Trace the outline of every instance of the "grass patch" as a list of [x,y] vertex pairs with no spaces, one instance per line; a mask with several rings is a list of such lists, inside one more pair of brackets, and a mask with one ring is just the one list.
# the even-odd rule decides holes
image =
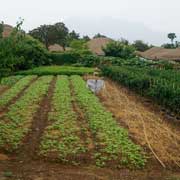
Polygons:
[[65,66],[43,66],[29,70],[16,72],[15,74],[18,75],[40,75],[38,76],[45,75],[80,75],[89,74],[93,74],[94,70],[94,68],[81,67]]

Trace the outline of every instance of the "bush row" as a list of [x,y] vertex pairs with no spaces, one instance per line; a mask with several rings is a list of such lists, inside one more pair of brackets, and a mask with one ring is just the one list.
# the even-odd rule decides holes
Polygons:
[[42,66],[32,69],[24,71],[20,71],[14,74],[19,75],[40,75],[38,76],[47,75],[80,75],[89,74],[93,74],[94,70],[94,68],[82,67],[65,66],[43,66],[41,67]]
[[96,56],[91,54],[92,53],[81,51],[66,51],[68,52],[58,53],[52,53],[51,52],[50,57],[52,61],[51,63],[55,65],[70,65],[74,64],[74,66],[78,66],[93,67],[98,66],[100,62],[100,58]]
[[114,66],[110,67],[104,66],[102,69],[103,75],[107,76],[116,81],[126,86],[130,89],[134,90],[142,95],[148,96],[154,99],[160,104],[164,106],[177,113],[179,113],[180,111],[180,72],[173,70],[161,70],[149,68],[141,68],[125,66],[121,67]]

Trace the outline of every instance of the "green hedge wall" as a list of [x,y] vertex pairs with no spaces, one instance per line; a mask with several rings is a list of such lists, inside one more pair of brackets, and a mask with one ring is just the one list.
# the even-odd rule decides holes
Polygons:
[[103,73],[103,75],[107,76],[116,81],[124,85],[130,89],[134,90],[142,95],[148,96],[152,98],[158,102],[158,103],[179,114],[180,114],[180,73],[179,71],[171,70],[164,70],[149,68],[142,68],[126,66],[115,66],[107,67],[109,66],[105,66],[101,68]]

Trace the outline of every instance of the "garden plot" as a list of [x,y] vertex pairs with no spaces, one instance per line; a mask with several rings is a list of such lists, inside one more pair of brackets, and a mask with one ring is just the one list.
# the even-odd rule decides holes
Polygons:
[[[38,78],[35,76],[27,76],[22,78],[11,87],[4,95],[8,97],[9,101],[26,87],[22,95],[17,98],[15,102],[8,106],[8,108],[1,118],[0,125],[0,147],[3,152],[5,150],[12,153],[17,150],[20,152],[19,158],[21,159],[25,158],[31,161],[31,157],[42,158],[47,161],[52,160],[58,161],[63,163],[76,164],[92,164],[100,167],[105,166],[111,166],[116,167],[127,166],[133,168],[139,168],[144,166],[146,161],[143,151],[140,146],[136,145],[129,139],[127,131],[119,126],[116,122],[111,113],[107,112],[105,108],[101,104],[98,99],[86,86],[86,84],[80,76],[70,76],[72,77],[62,76],[42,76]],[[34,78],[35,78],[34,82],[30,83]]]
[[[43,76],[36,81],[25,91],[24,95],[8,108],[10,110],[1,118],[0,125],[0,130],[1,128],[0,137],[0,147],[5,150],[8,151],[12,151],[15,149],[17,149],[23,138],[28,132],[32,122],[34,113],[38,110],[40,101],[41,101],[43,97],[47,92],[49,84],[53,77],[54,76]],[[15,84],[10,90],[15,89],[14,93],[18,91],[17,84]],[[29,82],[28,80],[32,78],[32,76],[27,76],[25,80]],[[11,90],[9,95],[13,94]],[[9,97],[8,94],[5,96]],[[20,88],[23,86],[19,86]]]

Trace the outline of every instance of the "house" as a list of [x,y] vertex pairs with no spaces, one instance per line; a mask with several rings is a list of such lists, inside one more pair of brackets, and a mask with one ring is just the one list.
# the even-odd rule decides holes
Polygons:
[[144,58],[154,60],[168,60],[180,62],[180,48],[172,49],[167,49],[160,47],[154,47],[144,52],[139,52],[136,54]]
[[4,37],[8,37],[11,33],[13,31],[13,27],[9,25],[5,24],[4,25],[4,29],[2,35]]
[[95,38],[87,42],[87,45],[90,50],[91,51],[95,54],[100,56],[104,56],[105,54],[103,50],[101,49],[104,47],[113,40],[109,39],[110,38]]

